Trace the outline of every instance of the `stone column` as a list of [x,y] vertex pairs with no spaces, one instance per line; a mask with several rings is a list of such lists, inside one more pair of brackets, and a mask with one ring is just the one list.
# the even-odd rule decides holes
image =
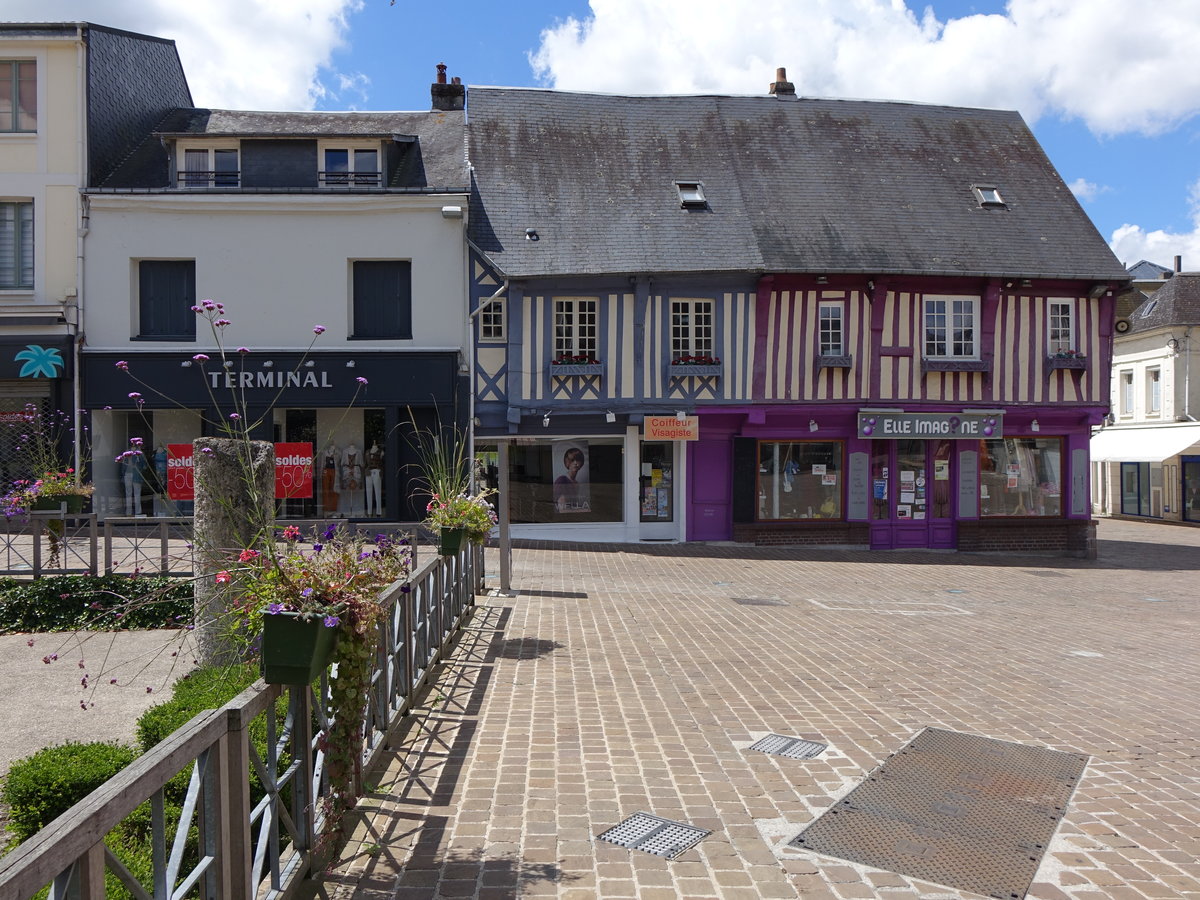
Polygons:
[[194,555],[196,567],[195,597],[196,639],[200,662],[207,665],[226,665],[238,661],[240,643],[232,638],[239,626],[231,612],[239,587],[236,575],[227,584],[216,581],[217,573],[238,568],[237,555],[245,548],[261,548],[265,541],[273,540],[274,520],[274,446],[271,442],[205,437],[193,441],[195,466]]

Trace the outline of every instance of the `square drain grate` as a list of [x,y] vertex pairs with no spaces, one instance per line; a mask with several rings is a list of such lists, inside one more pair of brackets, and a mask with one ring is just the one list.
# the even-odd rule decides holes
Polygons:
[[665,819],[645,813],[637,813],[596,837],[601,840],[634,850],[638,850],[669,859],[673,859],[698,843],[713,832],[698,827]]
[[771,755],[792,759],[814,759],[827,749],[827,745],[820,743],[773,733],[753,743],[749,749],[758,751]]
[[845,797],[819,817],[790,842],[791,846],[1003,900],[1024,897],[1087,763],[1089,757],[928,727],[871,773]]
[[739,605],[780,607],[790,605],[785,601],[780,599],[764,598],[732,597],[731,600]]

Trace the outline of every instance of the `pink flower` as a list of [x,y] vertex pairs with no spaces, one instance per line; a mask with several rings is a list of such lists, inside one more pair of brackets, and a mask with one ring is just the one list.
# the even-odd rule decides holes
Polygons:
[[313,328],[313,333],[316,335],[321,335],[327,329],[322,325],[318,325]]
[[129,366],[128,362],[124,360],[120,360],[115,363],[115,367],[123,371],[128,371]]
[[364,386],[368,384],[368,379],[364,377],[360,376],[355,379],[357,383]]
[[210,358],[208,355],[201,353],[193,356],[192,359],[198,362],[207,362]]
[[215,579],[216,583],[221,584],[227,584],[233,579],[228,571],[221,571],[216,574]]
[[258,558],[261,554],[261,552],[253,549],[243,549],[239,555],[239,562],[248,562]]

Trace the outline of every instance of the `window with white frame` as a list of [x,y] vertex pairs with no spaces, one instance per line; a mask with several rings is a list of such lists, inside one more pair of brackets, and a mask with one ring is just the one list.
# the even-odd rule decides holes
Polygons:
[[950,297],[928,296],[924,298],[923,312],[924,328],[924,357],[930,359],[979,360],[978,332],[979,300],[974,297]]
[[593,298],[570,298],[554,300],[555,319],[554,348],[555,359],[569,357],[584,361],[597,360],[597,345],[598,301]]
[[672,300],[671,305],[671,358],[673,362],[689,357],[712,357],[714,346],[714,321],[713,300]]
[[32,289],[34,285],[33,201],[0,201],[0,289]]
[[323,146],[322,151],[322,168],[318,175],[322,186],[331,187],[382,187],[382,175],[379,162],[380,152],[378,146]]
[[236,147],[215,148],[211,147],[184,147],[182,151],[182,163],[179,167],[177,183],[182,188],[238,187],[240,172],[239,152]]
[[1123,416],[1132,416],[1134,411],[1133,370],[1125,370],[1120,373],[1120,414]]
[[1161,370],[1157,368],[1149,368],[1147,372],[1147,414],[1152,415],[1160,415],[1162,410],[1161,381]]
[[37,132],[36,100],[37,95],[36,64],[34,60],[0,60],[0,132]]
[[845,354],[844,307],[841,302],[820,302],[819,307],[819,320],[820,356],[841,356]]
[[506,340],[505,321],[505,302],[503,298],[494,298],[479,312],[479,338],[481,342],[496,343],[501,343]]
[[1048,350],[1050,355],[1067,351],[1075,351],[1074,306],[1074,301],[1063,299],[1050,299],[1048,303]]

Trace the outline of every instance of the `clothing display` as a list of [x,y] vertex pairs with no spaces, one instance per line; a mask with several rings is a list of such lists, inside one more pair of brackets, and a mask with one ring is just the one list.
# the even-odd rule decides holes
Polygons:
[[145,481],[147,464],[144,454],[140,450],[123,455],[121,462],[121,474],[125,492],[125,515],[132,516],[141,514],[142,492]]
[[382,487],[383,451],[377,444],[373,444],[366,454],[366,476],[365,480],[366,516],[383,516],[381,499]]
[[343,452],[341,460],[341,487],[345,502],[339,510],[343,514],[352,516],[360,514],[359,504],[364,481],[363,458],[361,453],[355,444],[350,444]]
[[320,462],[321,470],[321,511],[328,516],[338,512],[340,484],[339,469],[339,447],[331,444],[326,449]]

